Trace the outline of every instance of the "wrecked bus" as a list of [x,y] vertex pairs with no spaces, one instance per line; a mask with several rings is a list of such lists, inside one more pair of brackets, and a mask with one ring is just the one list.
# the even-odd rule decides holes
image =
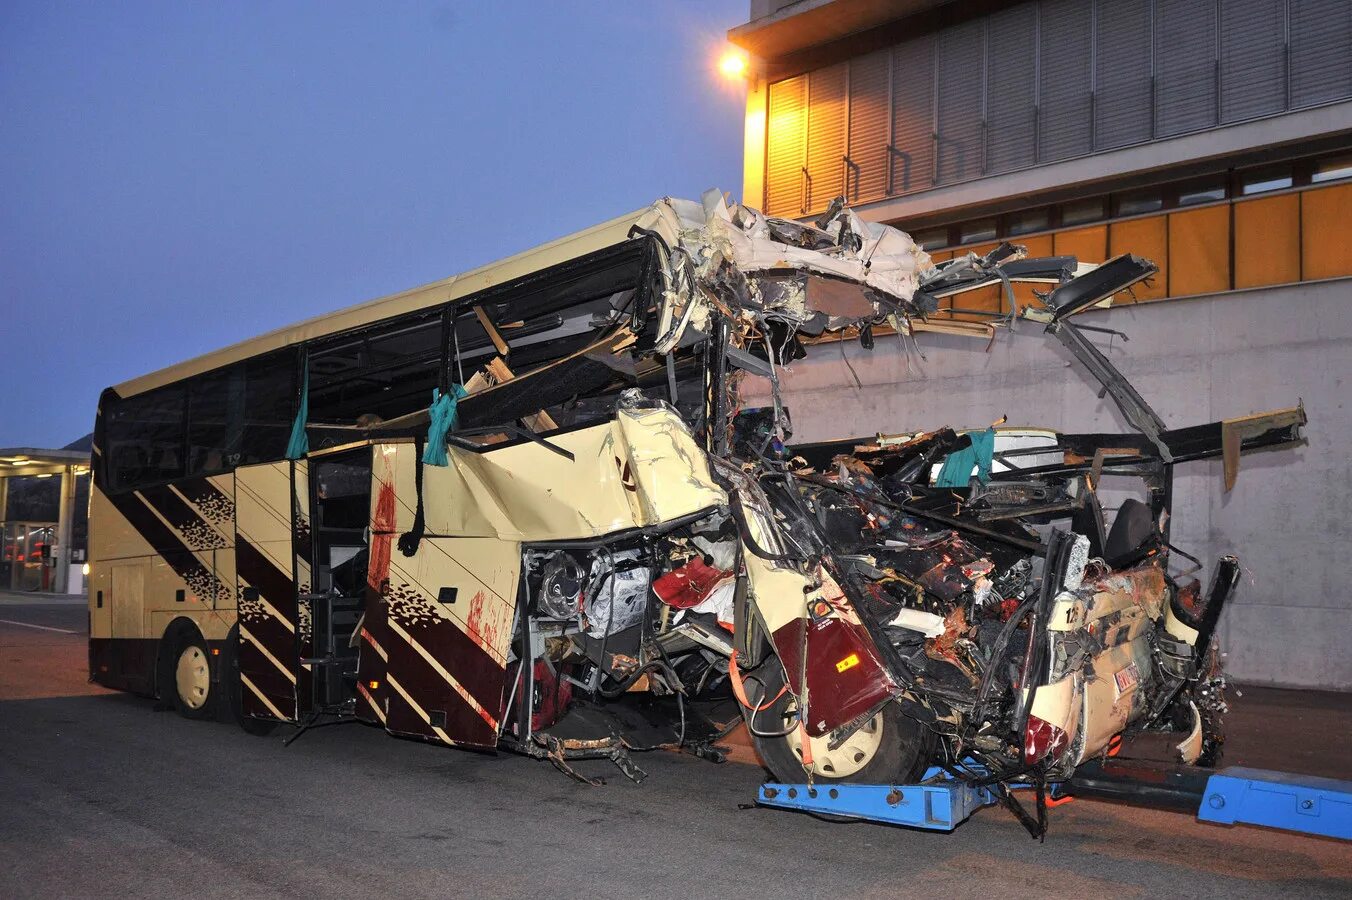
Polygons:
[[[1229,490],[1243,453],[1300,442],[1303,408],[1170,429],[1074,320],[1155,273],[1154,264],[1128,254],[1094,267],[1066,257],[1031,259],[1012,245],[934,265],[904,232],[862,220],[839,201],[812,225],[767,217],[711,191],[699,202],[672,199],[475,271],[274,332],[105,390],[98,404],[90,524],[90,675],[96,683],[157,696],[191,718],[226,714],[251,731],[355,719],[398,736],[544,758],[579,779],[578,759],[608,759],[637,780],[634,751],[668,746],[719,760],[718,739],[744,721],[764,763],[779,781],[903,783],[940,764],[954,777],[989,785],[1050,784],[1135,731],[1171,732],[1182,762],[1208,764],[1219,756],[1225,700],[1214,629],[1240,573],[1234,557],[1219,560],[1207,591],[1185,570],[1201,565],[1170,543],[1172,467],[1187,460],[1221,457]],[[827,342],[957,329],[992,335],[1017,319],[1039,326],[1097,379],[1132,430],[1116,435],[995,428],[960,432],[943,423],[904,423],[911,431],[798,446],[777,383],[782,369]],[[956,322],[937,313],[945,298],[999,284],[1013,313],[987,323]],[[744,409],[738,387],[745,378],[766,379],[773,403]],[[1128,481],[1141,489],[1108,514],[1102,485]],[[1037,302],[1017,306],[1011,284],[1038,284]]]

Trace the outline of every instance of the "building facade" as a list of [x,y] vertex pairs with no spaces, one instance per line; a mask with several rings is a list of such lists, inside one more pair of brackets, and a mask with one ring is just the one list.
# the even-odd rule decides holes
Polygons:
[[83,566],[86,551],[89,493],[90,454],[87,450],[21,448],[0,448],[0,592],[48,592],[77,594],[83,592]]
[[[1036,256],[1069,255],[1094,263],[1128,252],[1154,260],[1161,271],[1129,300],[1090,315],[1131,341],[1105,336],[1101,345],[1173,427],[1305,402],[1310,418],[1308,447],[1249,461],[1233,494],[1222,493],[1219,463],[1188,463],[1179,471],[1175,543],[1206,560],[1233,550],[1247,565],[1244,589],[1225,619],[1230,671],[1241,681],[1352,690],[1352,657],[1339,637],[1352,617],[1352,600],[1341,587],[1352,579],[1349,474],[1345,445],[1352,437],[1352,409],[1342,396],[1352,380],[1352,47],[1352,0],[1026,0],[1022,2],[935,2],[931,0],[752,0],[750,20],[729,34],[755,61],[747,105],[744,202],[783,217],[811,219],[842,193],[863,217],[906,229],[939,261],[1012,241]],[[798,364],[782,382],[800,440],[916,428],[983,426],[1004,414],[1017,423],[1080,431],[1128,427],[1036,329],[1024,322],[988,342],[952,335],[925,335],[917,348],[870,353],[855,345]],[[959,297],[941,317],[988,322],[1011,311],[1000,289]]]

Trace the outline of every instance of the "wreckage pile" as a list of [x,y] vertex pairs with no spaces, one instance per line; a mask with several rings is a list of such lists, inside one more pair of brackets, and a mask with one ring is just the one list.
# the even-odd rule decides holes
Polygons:
[[[643,709],[605,725],[628,748],[672,743],[705,755],[733,720],[698,704],[735,696],[763,758],[776,776],[899,782],[940,761],[968,780],[1045,784],[1099,753],[1124,732],[1148,728],[1185,733],[1178,753],[1187,763],[1215,758],[1224,703],[1211,634],[1239,568],[1231,557],[1221,561],[1211,595],[1203,602],[1195,582],[1170,573],[1170,468],[1174,462],[1294,443],[1305,420],[1302,408],[1172,431],[1070,319],[1155,274],[1154,264],[1128,254],[1095,266],[1067,257],[1031,259],[1010,243],[935,265],[906,233],[861,219],[838,200],[813,224],[770,218],[709,191],[699,203],[666,198],[641,215],[629,236],[645,243],[641,285],[593,297],[572,333],[574,352],[522,376],[500,375],[487,390],[471,385],[461,423],[498,433],[508,420],[573,430],[612,417],[646,418],[672,436],[681,475],[661,488],[722,494],[725,504],[612,537],[524,550],[529,609],[515,653],[535,659],[506,734],[521,747],[544,741],[557,765],[577,711],[627,703]],[[936,431],[796,446],[778,375],[823,340],[854,340],[872,350],[875,335],[952,331],[988,338],[1017,319],[1038,323],[1095,377],[1137,433],[1072,435],[1043,432],[1037,446],[997,448],[997,432]],[[978,322],[933,317],[943,300],[988,285],[1003,290],[1006,311]],[[1097,493],[1104,476],[1134,477],[1145,491],[1107,516]],[[738,383],[748,375],[767,379],[773,404],[763,409],[742,409]],[[673,701],[669,726],[636,696]],[[1012,283],[1034,284],[1036,303],[1016,303]]]

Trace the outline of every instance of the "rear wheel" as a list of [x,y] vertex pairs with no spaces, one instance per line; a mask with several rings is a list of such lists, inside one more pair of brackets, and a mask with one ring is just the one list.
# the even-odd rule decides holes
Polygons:
[[[928,762],[930,747],[928,732],[919,722],[903,715],[897,703],[889,703],[835,749],[830,749],[828,737],[808,737],[812,762],[810,768],[814,781],[862,783],[909,783],[922,775]],[[762,760],[777,780],[786,783],[802,782],[809,770],[803,759],[802,732],[797,727],[797,699],[786,691],[780,698],[763,711],[747,715],[754,743]],[[754,673],[748,675],[748,682],[762,681],[763,691],[747,690],[754,697],[774,697],[784,684],[783,668],[776,659],[770,658]]]

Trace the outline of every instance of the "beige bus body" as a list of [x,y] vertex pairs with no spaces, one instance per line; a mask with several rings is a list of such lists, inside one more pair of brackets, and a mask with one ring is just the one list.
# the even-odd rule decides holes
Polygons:
[[[745,719],[767,768],[783,780],[903,782],[942,756],[1002,781],[1045,783],[1106,752],[1123,733],[1177,731],[1180,760],[1212,763],[1220,750],[1224,687],[1212,634],[1239,570],[1233,557],[1218,562],[1211,592],[1170,568],[1171,466],[1182,460],[1221,457],[1231,486],[1241,453],[1299,442],[1303,408],[1171,430],[1069,320],[1154,273],[1153,263],[1126,255],[1094,268],[1063,258],[1030,261],[1012,245],[936,265],[903,233],[861,220],[838,202],[815,226],[767,218],[711,192],[697,202],[670,200],[454,278],[314,319],[109,388],[99,405],[90,522],[90,669],[95,682],[162,697],[191,717],[226,713],[251,730],[345,716],[429,742],[530,753],[571,773],[575,759],[608,758],[637,779],[629,750],[669,744],[716,758],[720,702]],[[1054,286],[1040,307],[1015,312],[1042,326],[1090,370],[1136,431],[1114,436],[1013,428],[916,432],[793,446],[777,373],[820,341],[951,331],[992,339],[1000,326],[934,318],[940,298],[1011,280]],[[1125,501],[1109,522],[1098,498],[1102,478],[1138,478],[1147,499]],[[773,406],[741,410],[736,384],[747,375],[768,379]]]

